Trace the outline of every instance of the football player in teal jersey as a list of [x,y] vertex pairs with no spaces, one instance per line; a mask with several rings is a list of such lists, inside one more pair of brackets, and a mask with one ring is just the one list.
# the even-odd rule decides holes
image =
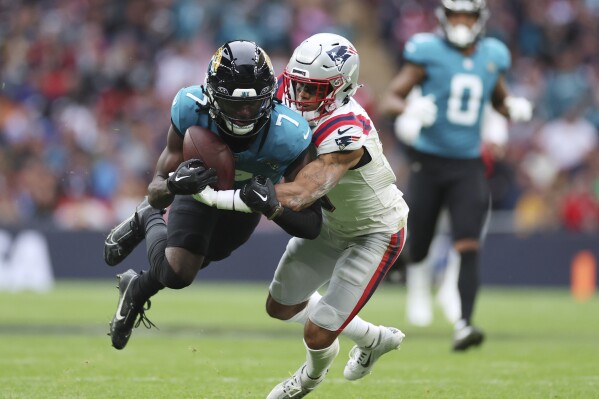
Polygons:
[[[445,206],[448,210],[454,247],[460,257],[458,287],[461,303],[461,316],[455,327],[453,346],[454,351],[463,351],[484,341],[484,332],[471,324],[479,283],[479,239],[489,203],[489,194],[481,152],[481,121],[485,105],[489,103],[500,113],[514,122],[530,120],[533,107],[527,99],[509,96],[504,74],[512,62],[507,47],[497,39],[482,37],[489,12],[484,0],[442,0],[436,11],[442,34],[422,33],[414,35],[406,44],[403,55],[404,63],[398,74],[392,81],[382,103],[382,111],[389,116],[396,116],[395,129],[399,137],[410,145],[410,176],[407,193],[411,221],[408,230],[408,256],[413,268],[426,259],[440,213]],[[407,99],[413,89],[420,91],[422,95]]]
[[[111,344],[117,349],[125,348],[134,327],[143,322],[147,328],[153,326],[146,317],[144,306],[152,296],[165,287],[179,289],[189,286],[194,280],[198,272],[212,261],[223,259],[248,240],[260,220],[261,213],[243,213],[217,209],[194,200],[192,196],[216,181],[215,170],[206,168],[199,160],[183,160],[183,140],[186,130],[192,126],[201,126],[219,136],[232,150],[235,160],[235,188],[240,188],[247,182],[253,182],[251,195],[265,196],[269,190],[262,180],[255,182],[254,176],[263,176],[271,182],[292,181],[297,173],[310,159],[309,148],[312,136],[309,125],[301,116],[275,100],[276,78],[268,55],[253,42],[238,40],[226,43],[217,50],[209,63],[205,84],[180,89],[171,106],[171,123],[166,140],[166,146],[157,162],[155,175],[148,188],[148,197],[137,207],[136,212],[112,230],[105,240],[104,257],[107,264],[113,266],[124,260],[139,243],[145,239],[150,267],[147,272],[137,273],[131,269],[119,275],[119,298],[117,310],[110,325]],[[294,211],[275,203],[269,208],[274,211],[264,214],[292,235],[313,239],[319,235],[322,219],[319,201],[301,211]],[[233,206],[245,207],[238,195],[231,199]],[[163,218],[164,208],[170,206],[168,224]]]

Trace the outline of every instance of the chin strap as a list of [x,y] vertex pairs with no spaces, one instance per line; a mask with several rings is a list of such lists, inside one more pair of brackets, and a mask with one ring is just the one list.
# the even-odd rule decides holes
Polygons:
[[209,206],[224,210],[229,210],[247,213],[252,213],[253,211],[240,199],[240,190],[221,190],[217,191],[208,185],[204,190],[192,196],[195,200]]

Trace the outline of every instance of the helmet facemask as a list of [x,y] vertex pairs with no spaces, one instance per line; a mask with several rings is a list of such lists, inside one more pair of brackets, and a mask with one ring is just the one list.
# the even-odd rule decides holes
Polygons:
[[[442,5],[436,9],[436,15],[440,23],[442,29],[448,41],[458,48],[466,48],[472,45],[484,32],[485,24],[489,17],[489,13],[484,0],[442,0]],[[476,15],[476,23],[471,27],[461,24],[453,25],[449,22],[448,17],[452,13],[464,13]]]
[[[312,79],[290,73],[287,70],[284,74],[284,94],[287,105],[294,110],[300,113],[308,122],[315,123],[320,119],[334,111],[336,108],[336,93],[340,90],[343,85],[343,77],[340,75],[332,79]],[[336,87],[332,84],[337,83]]]
[[235,89],[231,95],[227,95],[215,92],[209,88],[208,91],[211,98],[211,115],[222,130],[236,136],[250,136],[254,133],[257,133],[264,125],[268,119],[272,108],[272,92],[256,96],[254,89]]

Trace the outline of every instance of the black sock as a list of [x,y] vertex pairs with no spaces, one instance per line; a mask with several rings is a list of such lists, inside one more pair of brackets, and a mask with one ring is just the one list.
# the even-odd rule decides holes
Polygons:
[[479,267],[478,262],[478,250],[470,250],[460,253],[460,269],[458,282],[458,286],[461,302],[462,319],[465,320],[468,325],[470,325],[479,284],[479,279],[478,272]]
[[147,255],[150,265],[149,271],[142,274],[138,280],[134,284],[133,289],[134,296],[144,302],[159,291],[164,288],[164,284],[161,283],[159,270],[164,267],[171,268],[166,260],[165,253],[167,242],[167,227],[161,213],[152,213],[146,222],[146,233],[145,238],[147,250]]

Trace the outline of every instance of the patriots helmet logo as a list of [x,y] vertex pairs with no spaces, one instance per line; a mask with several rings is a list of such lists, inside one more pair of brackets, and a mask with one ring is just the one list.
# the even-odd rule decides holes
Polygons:
[[333,48],[326,53],[329,57],[335,64],[335,65],[340,73],[346,61],[352,56],[357,54],[356,50],[350,47],[341,45]]

